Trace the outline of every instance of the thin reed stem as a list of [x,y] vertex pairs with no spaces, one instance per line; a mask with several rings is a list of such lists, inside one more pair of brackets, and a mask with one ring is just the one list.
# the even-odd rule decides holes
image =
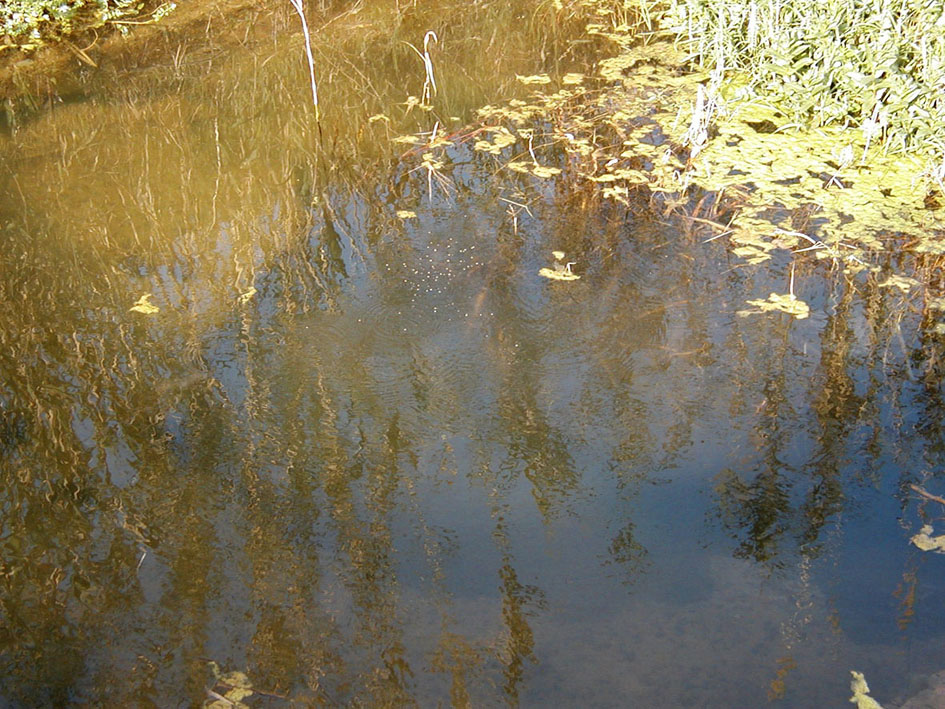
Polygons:
[[301,20],[310,75],[311,86],[316,122],[319,120],[319,110],[316,79],[315,80],[314,63],[311,47],[311,43],[309,30],[303,7],[302,0],[290,0]]

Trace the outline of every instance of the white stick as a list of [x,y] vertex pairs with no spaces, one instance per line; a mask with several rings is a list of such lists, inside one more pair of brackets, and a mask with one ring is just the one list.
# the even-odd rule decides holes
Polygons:
[[307,57],[309,66],[313,103],[315,109],[316,121],[319,121],[319,114],[317,88],[315,77],[313,56],[311,49],[310,36],[306,18],[305,18],[302,0],[290,0],[301,19]]

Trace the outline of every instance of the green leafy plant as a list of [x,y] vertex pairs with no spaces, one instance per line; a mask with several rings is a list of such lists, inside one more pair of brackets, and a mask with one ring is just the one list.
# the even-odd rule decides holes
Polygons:
[[127,18],[140,16],[150,8],[151,12],[135,23],[142,24],[157,22],[177,7],[175,2],[156,3],[139,0],[8,0],[0,4],[0,36],[6,36],[6,42],[0,45],[0,49],[18,48],[24,50],[34,49],[50,39],[66,37],[76,32],[113,24],[122,32],[127,30]]
[[769,99],[797,122],[851,126],[862,131],[867,143],[881,142],[888,151],[917,151],[941,158],[945,149],[945,6],[933,0],[816,0],[727,0],[709,3],[704,0],[670,0],[665,6],[660,25],[677,36],[694,62],[726,71],[731,96]]

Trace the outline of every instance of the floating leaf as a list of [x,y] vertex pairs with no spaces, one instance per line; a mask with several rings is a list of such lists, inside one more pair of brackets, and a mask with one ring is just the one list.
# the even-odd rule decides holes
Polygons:
[[615,178],[639,184],[644,184],[649,181],[646,176],[642,171],[622,168],[612,172]]
[[562,83],[566,85],[573,85],[580,84],[584,79],[584,74],[571,72],[565,74],[562,78]]
[[908,277],[900,276],[895,274],[890,276],[887,280],[879,284],[879,287],[895,287],[904,292],[908,292],[912,288],[920,285],[919,281]]
[[529,163],[518,161],[514,161],[506,164],[507,168],[513,171],[521,173],[528,173],[531,167]]
[[851,690],[853,694],[849,701],[856,705],[857,709],[882,709],[882,707],[876,700],[869,696],[869,688],[862,673],[855,671],[850,671],[853,678],[851,682]]
[[558,174],[562,171],[558,168],[550,167],[538,165],[534,165],[531,170],[532,174],[540,178],[547,178]]
[[525,76],[516,74],[516,78],[523,84],[547,84],[551,82],[551,78],[546,74],[541,74]]
[[208,709],[249,709],[248,705],[241,701],[252,696],[254,692],[251,682],[245,673],[237,671],[223,674],[217,664],[211,661],[210,666],[216,679],[211,695],[216,697],[217,699],[204,705]]
[[138,312],[144,314],[149,315],[158,313],[160,309],[149,301],[152,295],[149,293],[140,297],[130,309],[130,311]]
[[913,536],[910,540],[913,545],[923,551],[935,551],[939,553],[945,553],[945,535],[931,536],[933,529],[930,525],[924,525],[919,533]]
[[771,258],[767,251],[754,245],[747,245],[745,246],[737,247],[733,249],[733,253],[741,258],[743,258],[753,265],[761,263]]
[[517,137],[504,127],[500,127],[496,129],[491,129],[496,133],[491,143],[487,140],[479,140],[474,145],[474,150],[488,152],[494,155],[498,155],[503,148],[513,144],[517,141]]
[[603,189],[602,192],[602,196],[607,199],[611,199],[624,204],[628,204],[629,190],[626,186],[611,186]]
[[552,280],[573,281],[581,277],[571,271],[571,267],[575,262],[561,263],[566,255],[564,251],[556,250],[551,253],[556,260],[552,268],[543,268],[539,270],[539,275]]
[[559,271],[551,268],[544,267],[539,270],[539,275],[552,280],[568,281],[572,281],[580,279],[579,275],[575,274],[568,270]]
[[945,297],[940,296],[936,297],[932,297],[927,300],[926,305],[929,309],[940,311],[945,311]]
[[776,311],[784,312],[789,314],[798,319],[806,319],[809,315],[810,309],[807,303],[797,298],[792,294],[782,294],[771,293],[767,300],[750,300],[746,302],[750,305],[755,306],[756,310],[743,310],[736,313],[741,317],[745,317],[752,314]]
[[416,212],[412,210],[396,210],[396,216],[401,219],[405,219],[416,218],[417,216]]
[[435,171],[440,170],[445,165],[432,153],[428,152],[423,154],[421,161],[424,168]]
[[606,173],[596,176],[589,176],[588,179],[594,182],[603,183],[614,182],[618,180],[617,176],[612,173]]

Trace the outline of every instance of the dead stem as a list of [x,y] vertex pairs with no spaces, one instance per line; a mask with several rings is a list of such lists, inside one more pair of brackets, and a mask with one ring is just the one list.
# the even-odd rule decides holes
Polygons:
[[290,0],[290,1],[300,17],[305,41],[305,46],[310,75],[311,86],[316,123],[319,121],[319,109],[317,91],[317,87],[314,70],[314,62],[312,53],[310,36],[307,22],[302,4],[302,0]]
[[945,498],[932,494],[928,492],[919,486],[914,484],[910,484],[909,487],[914,491],[918,493],[922,496],[926,498],[940,503],[945,505]]

